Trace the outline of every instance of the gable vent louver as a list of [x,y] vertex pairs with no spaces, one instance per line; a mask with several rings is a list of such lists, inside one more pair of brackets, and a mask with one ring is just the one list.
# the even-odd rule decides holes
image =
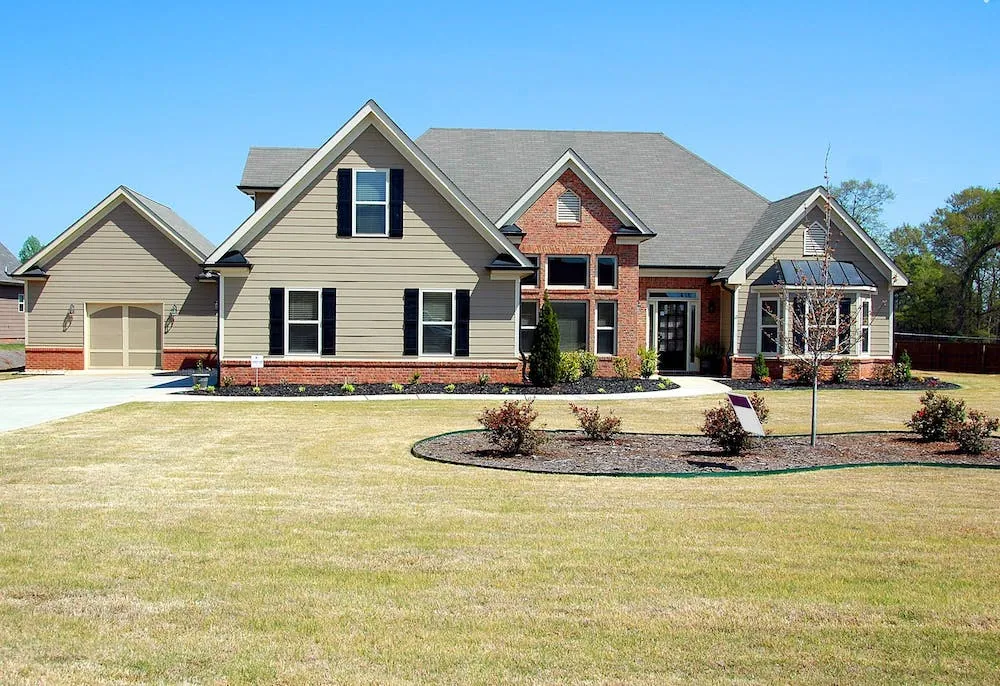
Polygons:
[[573,191],[566,191],[557,198],[556,213],[556,219],[557,223],[581,223],[581,202],[579,197]]
[[819,221],[815,221],[805,229],[804,237],[803,256],[809,256],[822,255],[825,251],[827,237],[827,233],[825,228]]

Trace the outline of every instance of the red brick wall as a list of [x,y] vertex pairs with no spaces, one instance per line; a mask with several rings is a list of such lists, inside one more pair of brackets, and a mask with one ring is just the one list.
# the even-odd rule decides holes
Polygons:
[[649,290],[700,290],[699,344],[714,344],[721,347],[721,287],[717,284],[712,284],[709,279],[692,277],[641,277],[639,285],[639,301],[642,315],[641,338],[645,333],[645,313],[647,309],[647,294]]
[[[851,358],[853,367],[850,379],[869,379],[873,377],[877,367],[884,364],[890,364],[894,361],[890,358]],[[766,359],[767,365],[772,379],[780,379],[793,377],[792,369],[794,365],[794,360],[786,359]],[[731,377],[736,378],[751,378],[754,357],[737,356],[732,359],[732,368]],[[824,380],[831,379],[836,362],[832,360],[824,364],[820,370],[820,378]]]
[[166,370],[195,369],[198,361],[202,359],[205,369],[214,368],[217,364],[216,350],[212,348],[170,349],[165,348],[162,357],[162,369]]
[[489,373],[492,382],[503,383],[519,383],[521,379],[521,364],[513,362],[484,362],[368,361],[341,361],[328,359],[305,362],[292,360],[267,360],[263,369],[255,370],[249,367],[249,361],[222,361],[222,379],[231,378],[238,384],[253,383],[256,377],[260,384],[272,384],[282,382],[310,384],[329,383],[406,383],[416,371],[421,373],[421,381],[435,383],[475,383],[482,372]]
[[[572,171],[566,170],[515,223],[526,233],[519,248],[524,254],[539,256],[539,288],[526,288],[521,291],[523,300],[541,301],[543,291],[548,293],[550,300],[588,301],[588,350],[595,351],[596,326],[595,305],[598,301],[618,301],[618,354],[630,356],[638,364],[637,350],[641,342],[644,320],[636,306],[639,296],[638,245],[618,245],[612,234],[623,224]],[[546,272],[545,265],[547,255],[586,255],[590,257],[590,289],[545,289]],[[556,224],[556,199],[567,190],[571,190],[581,198],[581,222],[574,224]],[[596,289],[597,255],[613,255],[618,257],[618,287],[614,289]],[[610,361],[600,365],[601,373],[611,373]]]
[[25,351],[26,355],[26,370],[84,370],[84,356],[82,348],[37,348],[27,347]]

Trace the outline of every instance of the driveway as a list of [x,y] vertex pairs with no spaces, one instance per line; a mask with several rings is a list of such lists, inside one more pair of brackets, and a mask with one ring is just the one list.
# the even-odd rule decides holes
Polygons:
[[86,372],[61,375],[39,375],[0,381],[0,432],[23,428],[74,415],[133,401],[154,400],[177,390],[190,387],[190,377],[164,373],[96,373]]

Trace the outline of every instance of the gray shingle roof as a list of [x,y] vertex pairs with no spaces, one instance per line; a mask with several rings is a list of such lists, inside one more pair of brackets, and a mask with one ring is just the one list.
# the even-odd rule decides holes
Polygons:
[[8,274],[13,272],[20,264],[18,258],[12,253],[0,242],[0,284],[9,285],[7,284],[22,285],[22,281],[10,278]]
[[719,273],[718,278],[724,279],[729,277],[736,269],[786,221],[789,217],[818,187],[813,187],[769,204],[737,249],[724,269]]
[[247,157],[239,187],[260,189],[271,188],[277,189],[315,152],[316,148],[262,147],[251,147]]
[[214,249],[214,244],[206,238],[171,208],[143,195],[132,189],[122,186],[140,203],[144,206],[146,210],[157,217],[200,253],[203,261]]
[[660,133],[465,129],[430,129],[415,141],[494,222],[568,149],[572,148],[658,236],[640,245],[640,264],[672,266],[724,266],[767,207],[769,201]]

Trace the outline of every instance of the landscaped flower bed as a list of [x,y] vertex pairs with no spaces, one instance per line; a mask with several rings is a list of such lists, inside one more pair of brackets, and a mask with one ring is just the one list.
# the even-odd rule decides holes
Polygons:
[[814,448],[809,447],[809,436],[768,436],[740,456],[726,455],[706,437],[697,435],[619,434],[611,441],[594,441],[579,431],[546,431],[544,441],[529,455],[508,456],[499,452],[482,430],[440,435],[417,443],[412,450],[416,456],[436,461],[491,468],[553,473],[603,475],[698,473],[705,474],[776,471],[850,465],[893,463],[961,464],[1000,468],[1000,438],[989,437],[987,451],[980,455],[959,454],[952,442],[924,442],[912,433],[865,433],[822,435]]
[[189,394],[199,395],[284,397],[315,396],[453,394],[506,395],[574,395],[593,394],[642,393],[677,388],[677,385],[666,379],[643,379],[593,378],[587,377],[575,382],[561,383],[549,388],[517,384],[479,383],[457,384],[419,383],[375,384],[336,384],[310,385],[286,383],[260,386],[244,385],[221,386],[210,391],[205,389],[188,391]]
[[[840,383],[821,381],[819,385],[820,390],[891,390],[908,391],[939,390],[953,390],[961,387],[956,384],[941,381],[932,377],[919,378],[915,377],[911,381],[887,382],[875,380],[857,380]],[[723,378],[718,381],[737,391],[784,390],[791,390],[812,389],[811,382],[794,379],[780,379],[765,383],[758,380],[748,379],[731,379]]]

